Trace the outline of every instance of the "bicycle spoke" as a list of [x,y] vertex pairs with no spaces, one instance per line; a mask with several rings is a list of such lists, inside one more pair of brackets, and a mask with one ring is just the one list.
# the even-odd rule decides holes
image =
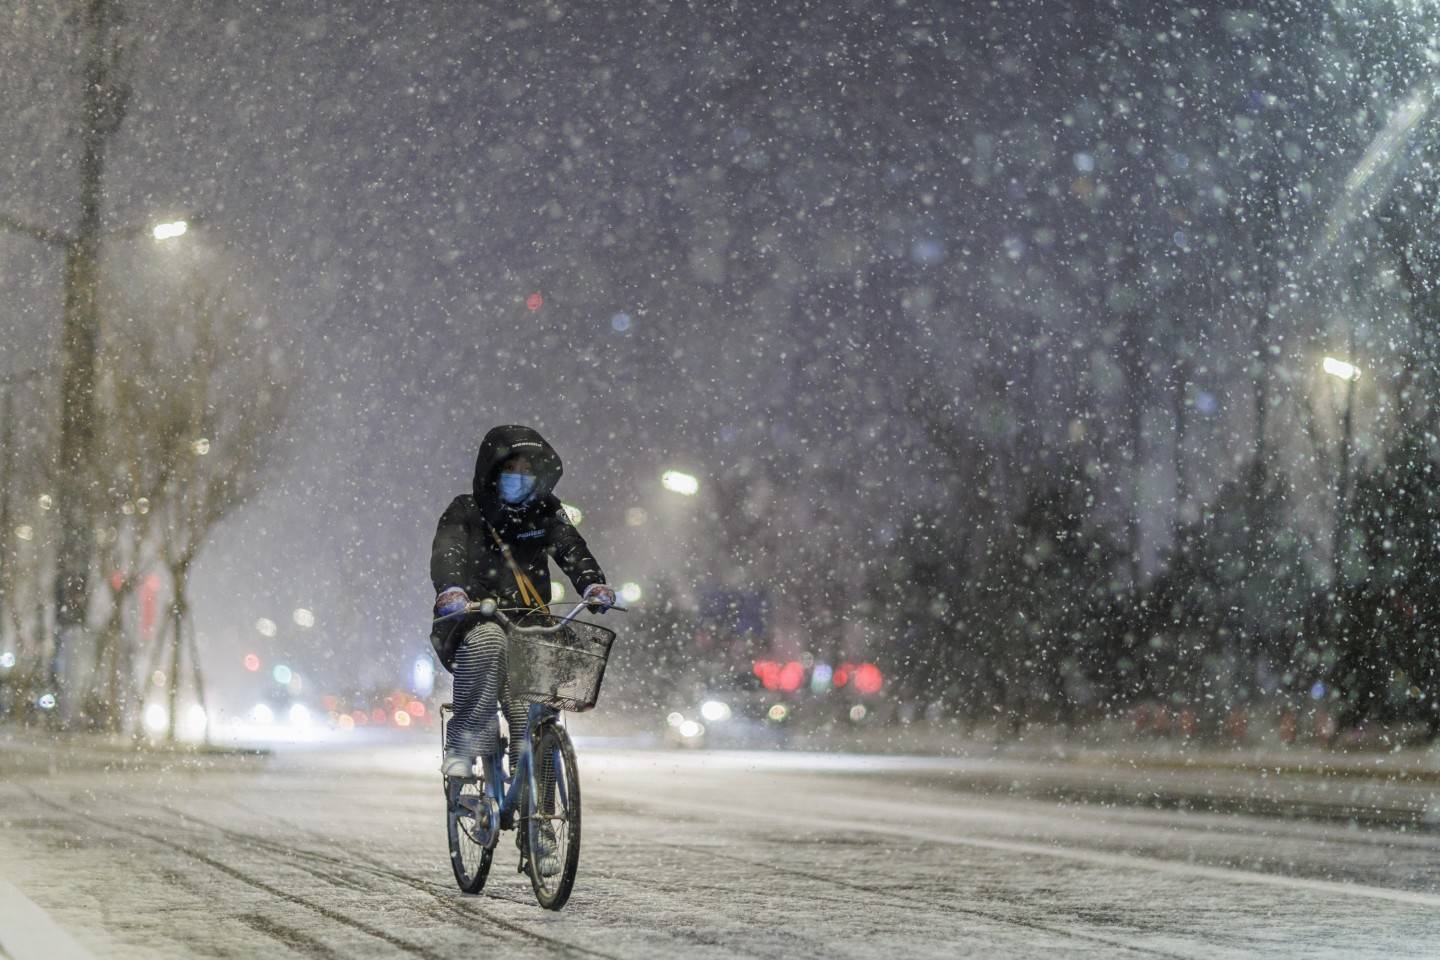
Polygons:
[[493,852],[482,840],[490,826],[482,821],[486,814],[483,799],[483,789],[480,781],[467,781],[457,787],[452,786],[447,793],[447,829],[453,868],[458,886],[465,892],[476,893],[484,884]]
[[559,910],[567,901],[574,883],[579,853],[579,793],[573,749],[563,728],[553,724],[544,724],[537,737],[534,751],[540,766],[535,784],[538,796],[526,797],[528,839],[532,850],[529,871],[537,899],[544,908]]

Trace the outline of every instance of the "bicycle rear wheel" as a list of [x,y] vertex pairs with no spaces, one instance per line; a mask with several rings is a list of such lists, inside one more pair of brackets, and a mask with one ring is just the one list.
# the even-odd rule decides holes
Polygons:
[[[524,833],[529,874],[537,900],[544,909],[558,910],[563,907],[571,894],[578,867],[581,833],[581,805],[578,772],[573,746],[564,728],[554,723],[544,723],[533,743],[533,754],[539,798],[532,797],[527,782],[522,809],[525,813]],[[544,876],[545,858],[540,855],[548,846],[553,854],[552,868],[559,867],[549,876]]]
[[445,781],[447,808],[447,834],[452,867],[457,884],[464,893],[475,894],[481,891],[486,881],[493,856],[493,844],[485,845],[486,827],[483,821],[486,809],[481,780],[459,780],[447,777]]

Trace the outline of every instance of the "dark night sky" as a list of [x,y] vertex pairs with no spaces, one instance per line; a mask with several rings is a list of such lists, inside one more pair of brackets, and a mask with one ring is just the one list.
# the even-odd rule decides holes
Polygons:
[[[889,401],[923,371],[937,400],[978,404],[1006,378],[980,369],[1023,340],[1042,358],[1030,425],[1044,442],[1075,435],[1068,411],[1107,383],[1103,355],[1115,342],[1092,308],[1115,297],[1115,275],[1079,262],[1140,229],[1156,293],[1204,259],[1220,263],[1238,237],[1213,229],[1214,192],[1201,183],[1242,117],[1262,104],[1246,75],[1259,57],[1291,55],[1232,20],[1207,21],[1172,73],[1143,13],[1090,18],[1066,4],[1018,4],[1008,11],[855,3],[753,5],[396,3],[356,5],[345,13],[301,3],[175,3],[131,3],[136,100],[110,152],[107,217],[118,226],[199,210],[209,219],[172,251],[138,241],[113,248],[113,271],[142,296],[189,257],[267,314],[303,378],[274,479],[263,498],[223,529],[198,570],[199,627],[219,662],[251,644],[253,619],[313,605],[321,621],[299,663],[346,678],[360,662],[371,677],[396,675],[401,650],[423,650],[429,535],[448,497],[467,488],[475,444],[492,423],[526,421],[540,427],[567,460],[560,493],[587,510],[586,530],[615,580],[647,580],[690,560],[695,577],[711,575],[683,510],[656,488],[660,469],[679,464],[706,475],[736,468],[768,445],[795,445],[788,469],[827,477],[813,496],[863,504],[905,455]],[[0,41],[0,204],[36,222],[65,223],[75,181],[67,120],[76,79],[59,0],[32,0],[6,16],[17,28]],[[0,236],[0,339],[5,370],[49,362],[58,318],[58,259],[24,240]],[[1233,316],[1222,311],[1201,338],[1220,412],[1191,442],[1198,461],[1216,461],[1247,420]],[[1322,190],[1355,162],[1354,142],[1331,140],[1307,167]],[[649,528],[627,529],[621,515],[637,505],[656,514]],[[1053,281],[1064,272],[1095,288],[1082,294]],[[1174,102],[1147,127],[1131,113]],[[903,513],[903,495],[891,492],[877,512]],[[807,355],[828,358],[833,370],[801,370]],[[1151,481],[1159,501],[1171,477],[1158,466]],[[1095,182],[1115,190],[1112,206],[1094,198]],[[546,300],[534,313],[523,302],[535,290]]]

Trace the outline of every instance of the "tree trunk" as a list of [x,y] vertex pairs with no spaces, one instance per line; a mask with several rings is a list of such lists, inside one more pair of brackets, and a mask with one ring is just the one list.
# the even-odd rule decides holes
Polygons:
[[1178,375],[1172,387],[1172,411],[1174,423],[1173,469],[1175,474],[1176,528],[1190,523],[1190,478],[1186,469],[1184,449],[1189,427],[1188,402],[1190,375],[1190,362],[1181,360],[1178,366]]
[[97,718],[105,730],[116,733],[121,727],[121,709],[118,700],[119,691],[118,684],[122,658],[121,648],[124,644],[124,614],[125,604],[133,592],[134,580],[127,577],[120,589],[112,591],[110,614],[97,638],[91,681],[98,704]]
[[[1255,438],[1254,443],[1254,458],[1258,469],[1253,476],[1258,489],[1263,489],[1268,476],[1268,421],[1271,367],[1269,344],[1270,318],[1268,303],[1261,303],[1254,330],[1253,347],[1257,360],[1258,368],[1254,382]],[[1252,527],[1256,518],[1251,517]]]
[[1129,470],[1129,496],[1126,508],[1126,527],[1128,563],[1132,584],[1139,589],[1143,575],[1143,533],[1141,525],[1144,459],[1144,416],[1148,398],[1145,364],[1144,319],[1137,310],[1126,317],[1120,352],[1120,363],[1125,373],[1127,390],[1125,400],[1126,448]]
[[178,700],[179,687],[181,682],[180,665],[184,635],[183,630],[187,614],[186,583],[187,572],[181,568],[171,569],[173,596],[169,659],[167,674],[168,719],[167,740],[173,744],[176,740]]
[[122,624],[121,632],[117,638],[119,642],[115,648],[108,680],[108,699],[113,706],[111,731],[117,733],[124,729],[127,707],[133,700],[136,693],[133,668],[134,664],[134,643],[126,640]]
[[191,663],[192,680],[194,687],[198,705],[205,714],[206,721],[201,730],[202,743],[208,744],[209,713],[205,695],[205,689],[193,619],[187,618],[189,652]]
[[10,490],[14,453],[10,389],[9,383],[0,386],[0,640],[3,640],[6,624],[14,619],[10,615],[10,585],[13,580],[14,554],[11,549],[12,528],[10,510]]

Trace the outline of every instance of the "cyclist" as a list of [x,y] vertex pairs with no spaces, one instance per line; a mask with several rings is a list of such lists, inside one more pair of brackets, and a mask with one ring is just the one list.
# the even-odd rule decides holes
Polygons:
[[[438,618],[459,612],[472,599],[495,597],[503,606],[544,609],[551,592],[548,559],[551,555],[591,609],[603,612],[617,601],[592,553],[552,490],[564,471],[559,456],[534,428],[509,424],[490,429],[479,446],[471,493],[456,497],[442,514],[432,545],[431,576],[436,592],[435,614]],[[527,722],[527,704],[510,701],[505,688],[504,636],[494,624],[466,624],[459,618],[436,625],[430,638],[442,663],[454,676],[453,715],[448,727],[442,773],[450,777],[472,777],[476,757],[493,754],[498,738],[496,699],[503,705],[509,730],[510,770],[516,769]],[[543,871],[549,864],[544,849],[538,851]]]

